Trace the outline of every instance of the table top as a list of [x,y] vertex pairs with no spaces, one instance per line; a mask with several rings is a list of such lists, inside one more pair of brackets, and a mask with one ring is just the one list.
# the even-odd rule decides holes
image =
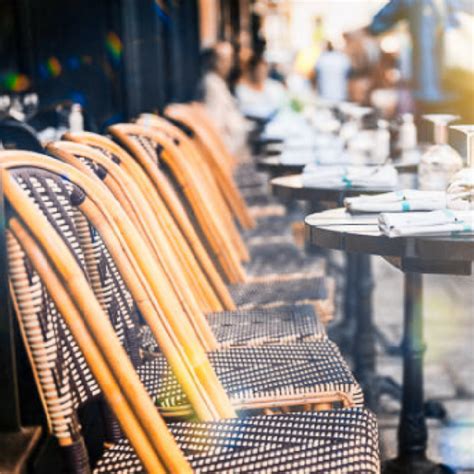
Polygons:
[[382,234],[377,225],[378,214],[350,215],[343,207],[310,215],[305,218],[307,238],[312,245],[351,252],[357,252],[399,259],[396,266],[406,271],[418,271],[426,273],[470,274],[471,264],[474,259],[474,236],[400,237],[396,238],[390,238]]
[[[258,160],[256,164],[257,170],[269,172],[275,176],[301,173],[306,165],[302,163],[281,163],[279,155],[274,156],[269,156]],[[417,173],[418,165],[411,163],[406,163],[394,161],[392,164],[400,173]]]
[[287,164],[281,163],[279,155],[269,156],[259,159],[256,164],[257,171],[264,171],[269,172],[274,175],[282,175],[300,173],[303,171],[305,164]]
[[342,205],[344,198],[348,197],[357,196],[361,194],[380,194],[392,190],[385,188],[348,188],[343,186],[335,187],[313,187],[303,186],[301,173],[295,175],[283,176],[275,178],[271,180],[272,194],[285,200],[305,200],[315,202],[317,201],[326,202]]

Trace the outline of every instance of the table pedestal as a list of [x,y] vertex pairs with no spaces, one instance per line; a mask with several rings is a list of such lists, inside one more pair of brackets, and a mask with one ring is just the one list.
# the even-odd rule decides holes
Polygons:
[[426,454],[428,435],[425,416],[423,379],[423,357],[425,350],[425,345],[423,339],[423,328],[422,275],[418,273],[405,273],[404,329],[403,344],[403,375],[402,406],[398,434],[398,455],[396,459],[385,462],[383,472],[388,473],[425,474],[452,473],[452,470],[445,466],[437,464],[427,459]]
[[372,294],[374,285],[372,276],[371,259],[369,255],[363,254],[354,254],[356,301],[356,329],[354,337],[354,348],[353,352],[355,377],[363,388],[367,406],[377,412],[380,396],[386,394],[396,399],[400,399],[401,393],[400,387],[392,378],[381,376],[376,373],[376,336],[375,325],[373,321],[372,302]]
[[353,353],[354,340],[356,328],[357,300],[358,300],[357,287],[357,256],[351,253],[347,253],[346,258],[344,286],[344,295],[342,320],[329,329],[329,336],[341,349],[344,353],[351,354]]

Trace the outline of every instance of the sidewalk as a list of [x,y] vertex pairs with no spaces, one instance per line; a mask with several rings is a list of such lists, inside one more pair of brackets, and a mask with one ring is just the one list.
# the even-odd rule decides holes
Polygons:
[[[425,341],[427,345],[427,351],[425,355],[425,388],[426,398],[443,401],[448,411],[449,421],[445,424],[435,420],[429,420],[429,455],[431,459],[443,462],[463,473],[474,473],[474,277],[464,277],[429,275],[424,277],[424,291]],[[403,275],[380,258],[373,257],[374,280],[376,284],[373,301],[375,320],[384,333],[395,343],[400,340],[403,314]],[[385,398],[382,402],[383,409],[378,417],[381,430],[382,452],[383,460],[392,457],[396,454],[396,434],[399,404]],[[401,359],[380,354],[378,361],[380,373],[393,376],[397,381],[401,381]]]

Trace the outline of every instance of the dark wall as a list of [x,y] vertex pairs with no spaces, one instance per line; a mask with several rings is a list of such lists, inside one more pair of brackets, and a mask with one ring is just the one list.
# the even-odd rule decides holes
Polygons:
[[188,100],[192,98],[197,83],[199,42],[198,31],[198,12],[196,0],[170,0],[163,2],[147,0],[0,0],[0,74],[11,72],[26,74],[31,82],[31,90],[38,91],[42,106],[65,100],[81,102],[99,125],[132,117],[143,111],[160,110],[170,100]]

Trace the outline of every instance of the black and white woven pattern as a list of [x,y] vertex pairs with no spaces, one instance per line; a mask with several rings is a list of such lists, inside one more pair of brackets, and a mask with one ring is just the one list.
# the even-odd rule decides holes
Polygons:
[[18,242],[12,235],[8,235],[9,275],[18,311],[17,315],[31,360],[33,369],[45,408],[49,427],[54,436],[60,440],[76,439],[81,428],[76,415],[77,409],[99,395],[100,390],[85,360],[65,322],[60,315],[44,284],[21,248]]
[[[250,240],[247,246],[249,250],[250,258],[250,262],[245,265],[246,273],[251,276],[261,276],[271,274],[287,274],[301,272],[313,272],[317,270],[323,273],[325,264],[324,260],[318,257],[305,255],[304,250],[296,246],[292,241],[292,236],[287,236],[283,235],[273,239],[269,236],[265,238],[253,239],[254,243]],[[283,242],[280,240],[289,240]]]
[[262,308],[247,311],[239,310],[208,314],[208,320],[215,335],[221,345],[259,345],[263,343],[278,343],[308,340],[319,340],[326,339],[327,335],[324,326],[319,319],[313,305],[294,305],[266,309]]
[[295,221],[292,216],[282,215],[276,216],[273,215],[262,217],[257,220],[257,224],[255,228],[244,232],[244,238],[249,241],[254,238],[261,238],[278,236],[281,237],[285,236],[290,237],[292,236],[291,227]]
[[[334,343],[327,340],[313,343],[301,343],[297,345],[277,345],[246,348],[232,348],[207,353],[212,365],[234,405],[243,410],[277,407],[283,404],[299,406],[307,404],[317,403],[328,393],[337,393],[341,402],[345,401],[348,405],[363,406],[363,395],[360,387],[352,376],[351,372]],[[174,412],[186,415],[190,409],[189,403],[162,356],[158,356],[142,365],[138,370],[140,376],[150,395],[154,397],[165,413],[173,416]]]
[[[207,317],[216,339],[222,347],[235,346],[247,346],[313,340],[321,340],[327,338],[326,330],[317,315],[313,305],[293,305],[291,306],[281,306],[273,308],[259,308],[247,311],[243,310],[229,311],[208,314]],[[150,353],[159,351],[156,341],[147,325],[141,332],[141,346]]]
[[240,284],[230,286],[230,292],[237,306],[243,309],[249,309],[264,305],[270,305],[285,304],[319,300],[327,298],[328,294],[326,286],[326,278],[320,275],[309,275],[303,274],[296,278],[286,279],[286,278]]
[[[209,423],[174,423],[169,426],[195,472],[221,472],[278,473],[287,472],[332,474],[341,473],[378,473],[380,469],[377,427],[374,416],[361,408],[326,412],[252,417],[244,420],[235,419]],[[129,472],[144,472],[141,465],[128,442],[124,440],[106,451],[96,466],[95,473]]]
[[[356,405],[361,401],[360,390],[336,347],[327,341],[323,340],[309,344],[295,344],[261,347],[227,349],[210,353],[210,358],[220,379],[232,398],[244,409],[262,399],[272,397],[284,404],[288,404],[288,398],[303,399],[308,394],[318,395],[327,392],[340,391],[354,398]],[[151,364],[143,364],[138,351],[138,315],[131,296],[112,258],[99,234],[71,202],[71,196],[83,192],[72,183],[50,173],[39,173],[17,169],[13,174],[69,245],[89,277],[92,286],[109,317],[134,365],[147,374],[144,383],[158,400],[165,399],[161,404],[167,405],[168,392],[161,394],[161,374],[167,370],[150,370]],[[312,288],[316,282],[311,278]],[[284,281],[283,288],[289,283]]]
[[[228,447],[222,435],[215,449],[203,442],[202,434],[194,437],[197,425],[190,424],[176,428],[178,439],[186,439],[182,447],[197,472],[277,472],[306,469],[310,472],[338,472],[341,466],[360,473],[362,464],[367,472],[379,462],[369,422],[362,425],[364,432],[360,437],[339,439],[335,433],[325,436],[312,435],[303,430],[324,432],[324,425],[311,418],[301,418],[300,426],[289,418],[290,434],[284,441],[280,441],[286,427],[280,423],[274,433],[281,438],[272,440],[264,426],[267,419],[270,425],[275,416],[260,419],[258,426],[247,425],[246,432],[261,431],[265,440],[260,443],[248,433],[248,449]],[[275,399],[270,406],[280,406],[282,401],[290,399],[292,405],[298,397],[301,404],[317,403],[318,396],[330,391],[337,391],[352,397],[356,405],[362,404],[360,392],[335,346],[327,340],[315,343],[221,350],[210,354],[210,359],[234,403],[241,408],[253,408],[252,404],[256,402],[261,406],[268,402],[267,398]],[[132,343],[137,334],[137,315],[130,295],[100,236],[71,203],[71,196],[79,190],[71,182],[49,173],[24,171],[18,169],[13,175],[64,239],[87,275],[103,306],[107,311],[122,343],[129,354],[136,351]],[[18,273],[17,267],[13,267],[13,285],[18,296],[19,305],[35,316],[35,328],[41,328],[42,337],[50,340],[46,351],[54,356],[54,362],[39,359],[45,355],[40,353],[36,362],[40,377],[43,363],[46,376],[44,393],[55,403],[65,403],[60,414],[61,418],[54,430],[55,435],[73,437],[81,431],[75,414],[79,405],[100,393],[79,351],[50,300],[44,298],[41,284],[38,288],[24,287],[24,280],[28,281],[30,286],[38,284],[38,276],[23,262]],[[142,379],[163,408],[181,403],[185,407],[186,401],[164,358],[159,356],[151,362],[136,361]],[[141,466],[125,441],[118,441],[97,465],[97,472],[142,472]],[[25,261],[14,242],[8,254],[17,254],[15,262]],[[41,304],[31,306],[31,295],[41,295]],[[51,421],[58,416],[54,403],[48,410]],[[335,428],[347,422],[334,420],[328,424]],[[237,420],[229,420],[237,425],[234,432],[241,430]],[[220,432],[218,422],[213,425]],[[229,438],[227,429],[223,436]],[[284,415],[291,419],[295,415]],[[48,380],[55,380],[53,386]]]

